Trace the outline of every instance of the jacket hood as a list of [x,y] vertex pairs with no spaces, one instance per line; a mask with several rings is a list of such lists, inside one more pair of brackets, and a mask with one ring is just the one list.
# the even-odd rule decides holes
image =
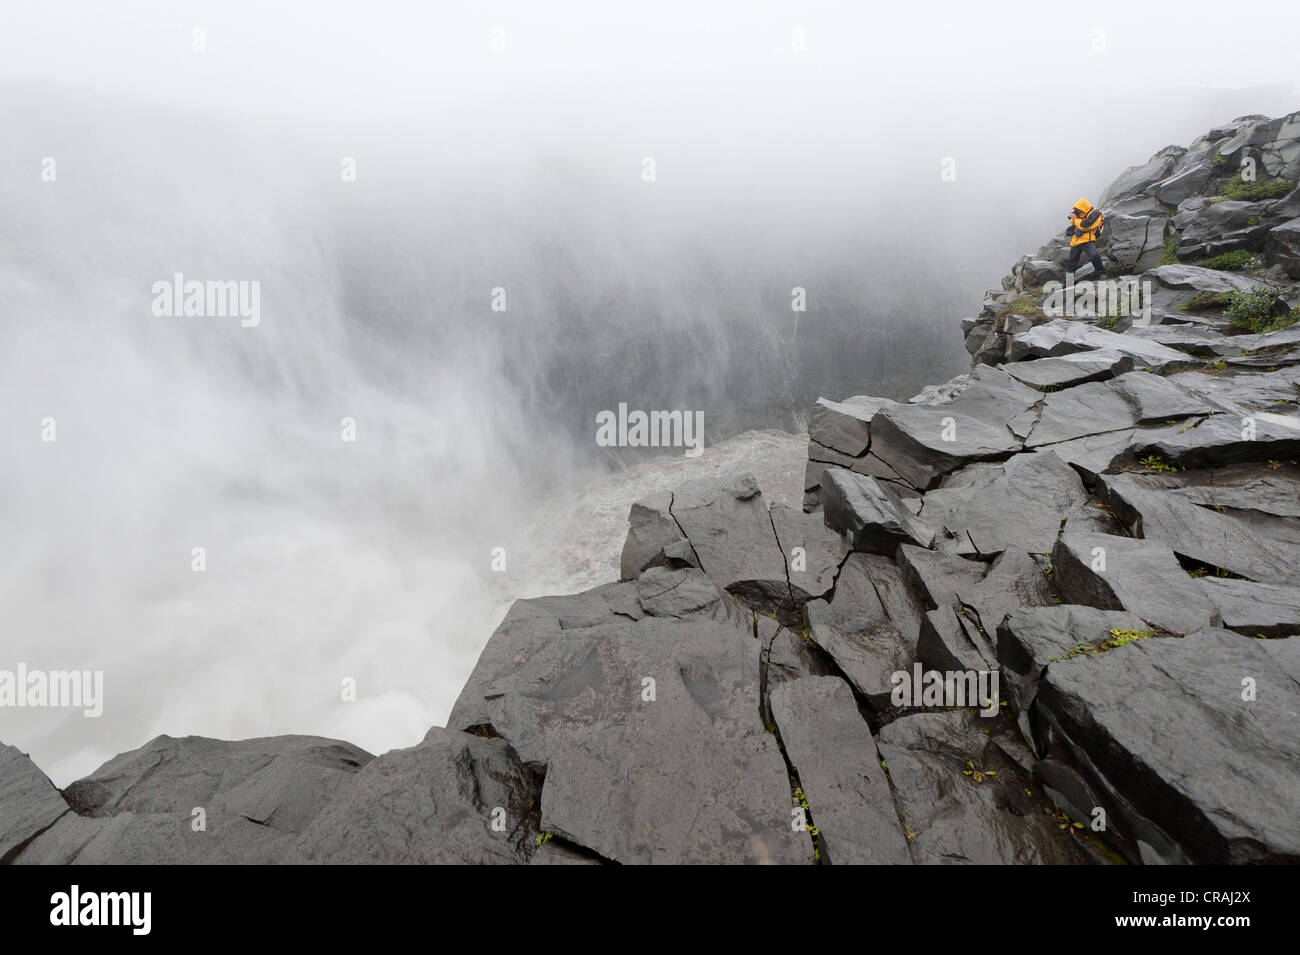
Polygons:
[[1078,208],[1082,214],[1087,215],[1092,210],[1092,206],[1088,200],[1081,198],[1074,203],[1074,208]]

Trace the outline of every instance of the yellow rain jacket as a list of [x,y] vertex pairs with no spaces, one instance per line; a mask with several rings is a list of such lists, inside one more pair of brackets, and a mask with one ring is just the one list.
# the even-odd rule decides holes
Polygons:
[[[1087,199],[1080,199],[1075,204],[1069,218],[1069,223],[1073,230],[1070,234],[1070,247],[1096,241],[1101,230],[1104,217],[1098,209],[1095,220],[1086,227],[1082,223],[1094,209]],[[1075,215],[1075,209],[1079,214]]]

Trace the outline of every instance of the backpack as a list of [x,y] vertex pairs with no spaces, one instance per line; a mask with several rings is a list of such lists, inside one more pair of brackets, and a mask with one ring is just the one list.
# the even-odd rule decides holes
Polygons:
[[1101,210],[1094,208],[1080,221],[1080,232],[1090,232],[1095,224],[1096,226],[1095,237],[1099,239],[1101,237],[1104,225],[1096,225],[1102,215]]

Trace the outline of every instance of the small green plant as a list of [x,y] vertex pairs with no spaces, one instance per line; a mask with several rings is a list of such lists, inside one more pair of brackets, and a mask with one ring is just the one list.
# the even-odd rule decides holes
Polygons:
[[1247,226],[1255,226],[1259,224],[1260,220],[1260,216],[1254,215],[1247,218]]
[[1221,371],[1226,369],[1227,365],[1226,361],[1222,359],[1216,359],[1212,364],[1212,368],[1217,371]]
[[1296,183],[1290,180],[1280,179],[1264,182],[1247,182],[1235,177],[1224,187],[1223,194],[1228,199],[1243,201],[1257,201],[1278,198],[1287,194],[1295,187]]
[[1278,299],[1275,291],[1265,286],[1256,286],[1246,293],[1240,291],[1227,293],[1229,298],[1225,313],[1235,327],[1256,333],[1264,333],[1291,324],[1295,321],[1294,317],[1277,315]]
[[1247,250],[1241,249],[1214,256],[1206,260],[1202,263],[1204,267],[1217,270],[1236,271],[1259,268],[1262,264],[1258,255]]
[[1230,164],[1230,160],[1224,156],[1216,149],[1211,165],[1214,170],[1219,171],[1226,170]]
[[1136,630],[1116,628],[1110,630],[1111,637],[1098,643],[1083,643],[1077,644],[1070,649],[1064,657],[1049,657],[1050,661],[1055,662],[1072,659],[1082,656],[1093,656],[1154,635],[1152,630]]
[[536,836],[535,843],[539,847],[547,843],[553,839],[553,833],[547,832],[542,832]]
[[991,770],[982,770],[976,767],[971,759],[967,759],[965,764],[967,769],[963,770],[963,775],[971,778],[977,784],[983,782],[985,778],[994,777],[998,775],[997,771]]
[[1162,458],[1156,455],[1150,455],[1146,457],[1139,459],[1139,464],[1146,469],[1155,471],[1172,473],[1181,470],[1178,466],[1165,463]]
[[1232,292],[1210,292],[1202,291],[1196,293],[1186,302],[1178,306],[1179,310],[1186,311],[1214,308],[1220,308],[1230,304]]
[[1162,265],[1176,264],[1178,262],[1176,251],[1179,239],[1177,232],[1170,236],[1165,245],[1160,258],[1157,264]]

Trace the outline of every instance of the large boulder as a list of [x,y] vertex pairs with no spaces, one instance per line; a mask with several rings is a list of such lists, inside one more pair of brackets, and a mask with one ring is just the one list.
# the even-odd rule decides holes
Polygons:
[[901,543],[912,543],[927,547],[933,542],[934,534],[925,523],[917,519],[887,483],[839,468],[827,468],[822,477],[822,496],[824,519],[827,526],[850,539],[854,550],[891,556]]
[[241,864],[294,861],[293,841],[329,803],[350,787],[359,771],[374,757],[349,743],[313,737],[289,736],[237,741],[160,736],[137,750],[121,754],[64,790],[64,796],[73,810],[37,838],[14,860],[22,863]]
[[1097,205],[1108,208],[1112,201],[1149,192],[1153,186],[1169,177],[1176,163],[1187,150],[1177,146],[1167,146],[1142,165],[1128,168],[1104,190]]
[[1264,246],[1264,253],[1268,263],[1280,265],[1291,279],[1300,279],[1300,216],[1284,222],[1268,230]]
[[1054,579],[1062,601],[1110,610],[1126,610],[1140,617],[1150,625],[1173,633],[1187,633],[1220,623],[1217,609],[1179,564],[1172,550],[1161,542],[1100,534],[1066,533],[1059,539],[1052,555]]
[[671,515],[688,540],[701,568],[720,587],[754,607],[769,608],[788,606],[790,598],[785,559],[777,540],[768,509],[756,480],[751,474],[741,474],[726,479],[704,478],[686,482],[673,490]]
[[12,746],[0,746],[0,863],[11,861],[20,849],[70,811],[68,804],[46,776],[32,762],[28,756]]
[[[1078,475],[1056,455],[1021,454],[999,463],[972,464],[946,477],[940,487],[927,493],[923,513],[925,521],[936,530],[935,547],[960,554],[992,556],[1009,549],[1033,553],[1049,553],[1059,531],[1062,515],[1088,497]],[[1048,400],[1079,391],[1082,387],[1045,396]]]
[[840,402],[819,398],[813,409],[809,423],[809,433],[810,439],[825,447],[852,457],[861,456],[870,446],[870,423],[876,412],[895,403],[890,399],[867,396],[853,396]]
[[[511,614],[494,633],[450,715],[449,727],[464,731],[475,729],[505,739],[529,771],[543,772],[540,829],[615,862],[811,862],[812,847],[806,833],[794,832],[790,824],[791,790],[783,758],[760,718],[760,658],[751,615],[738,616],[721,609],[731,598],[719,593],[713,607],[676,617],[645,617],[576,628],[559,627],[556,613],[568,598],[551,598],[549,606]],[[694,570],[681,570],[678,588],[704,576]]]
[[695,556],[684,534],[671,513],[672,492],[665,491],[655,493],[632,504],[629,516],[629,531],[621,554],[620,571],[623,580],[633,580],[651,566],[675,567],[686,566],[698,566]]
[[1268,582],[1289,580],[1300,563],[1300,520],[1287,517],[1256,515],[1242,509],[1222,509],[1222,505],[1198,503],[1195,496],[1170,492],[1134,473],[1101,476],[1100,480],[1107,500],[1117,517],[1133,532],[1168,548],[1182,558],[1254,580]]
[[1042,796],[1034,794],[1029,781],[999,745],[1014,733],[1002,718],[984,719],[968,709],[908,715],[881,728],[878,747],[887,767],[913,859],[917,864],[1067,864],[1085,861],[1072,839],[1058,830]]
[[540,777],[525,769],[504,741],[433,727],[418,746],[390,751],[366,764],[349,786],[306,826],[292,848],[294,855],[308,862],[367,864],[479,864],[527,862],[538,846]]
[[975,461],[1004,459],[1022,448],[1023,441],[1006,424],[1031,409],[1042,395],[1000,370],[980,364],[954,395],[938,395],[932,400],[903,404],[881,410],[873,420],[873,453],[883,459],[916,488],[927,490],[937,485],[942,476]]
[[[876,712],[885,712],[889,705],[891,674],[910,668],[916,656],[917,632],[906,634],[894,621],[877,588],[876,579],[890,580],[889,570],[880,568],[887,560],[878,556],[855,553],[844,563],[832,599],[809,602],[807,612],[812,638],[832,659],[857,691]],[[915,626],[919,632],[919,611],[917,607]]]
[[1210,256],[1237,249],[1259,250],[1269,227],[1259,222],[1266,206],[1263,203],[1229,200],[1208,205],[1193,217],[1179,235],[1177,253],[1180,259]]
[[1192,862],[1202,864],[1300,862],[1300,639],[1257,640],[1224,630],[1209,630],[1177,639],[1141,639],[1102,653],[1051,662],[1041,677],[1032,715],[1035,740],[1051,762],[1082,783],[1091,805],[1078,807],[1091,817],[1097,808],[1105,812],[1107,838],[1130,862]]

